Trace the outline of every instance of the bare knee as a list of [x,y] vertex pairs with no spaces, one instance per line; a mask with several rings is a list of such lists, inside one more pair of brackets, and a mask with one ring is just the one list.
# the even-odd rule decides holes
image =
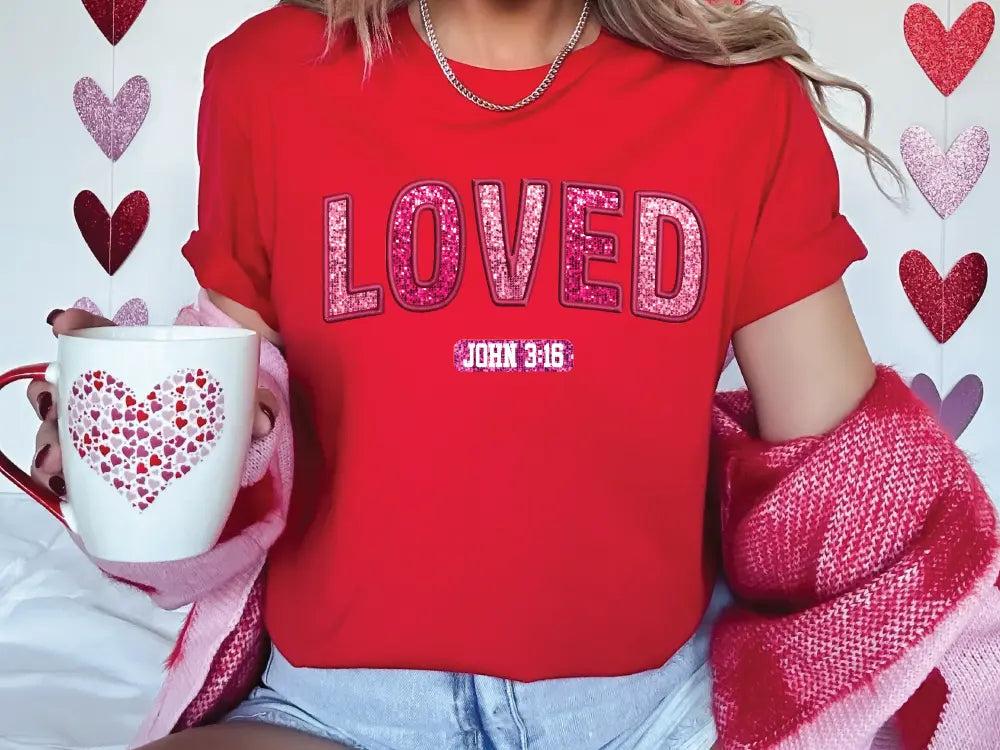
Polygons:
[[238,721],[194,729],[173,735],[146,746],[141,750],[348,750],[344,746],[299,732],[275,726],[245,721]]

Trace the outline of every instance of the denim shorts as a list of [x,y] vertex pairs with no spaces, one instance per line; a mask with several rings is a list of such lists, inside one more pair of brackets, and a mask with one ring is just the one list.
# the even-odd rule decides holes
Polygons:
[[289,664],[274,648],[260,685],[225,721],[254,721],[290,728],[360,750],[709,750],[717,739],[711,708],[711,681],[708,660],[709,628],[731,596],[721,586],[714,594],[708,610],[697,632],[660,668],[620,677],[554,679],[526,683],[486,676],[415,670],[297,668]]

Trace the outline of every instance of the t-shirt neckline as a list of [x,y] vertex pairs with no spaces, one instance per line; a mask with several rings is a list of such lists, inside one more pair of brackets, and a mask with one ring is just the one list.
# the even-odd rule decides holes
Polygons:
[[[507,70],[482,67],[447,58],[450,66],[459,80],[474,92],[488,99],[494,98],[499,104],[507,104],[531,93],[544,78],[552,63],[527,68]],[[392,33],[396,48],[409,60],[434,69],[446,85],[451,88],[439,66],[432,49],[417,30],[406,5],[395,11],[391,19]],[[613,38],[602,26],[596,39],[582,48],[575,49],[567,56],[549,90],[563,88],[588,68]]]

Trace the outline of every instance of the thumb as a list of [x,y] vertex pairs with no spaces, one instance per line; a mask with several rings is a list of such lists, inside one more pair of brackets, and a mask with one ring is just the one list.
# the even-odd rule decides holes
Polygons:
[[277,397],[267,388],[259,388],[257,394],[257,400],[252,425],[252,434],[255,439],[266,437],[273,430],[279,409]]
[[58,336],[72,331],[97,327],[114,326],[113,322],[107,319],[79,309],[61,310],[52,310],[47,319],[47,323],[52,326],[52,333]]

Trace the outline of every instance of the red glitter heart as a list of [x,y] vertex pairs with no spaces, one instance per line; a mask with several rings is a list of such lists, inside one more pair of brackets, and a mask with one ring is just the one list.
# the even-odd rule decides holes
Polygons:
[[970,253],[961,258],[943,279],[931,262],[918,250],[911,250],[904,254],[899,263],[899,276],[906,294],[917,313],[937,341],[944,343],[953,336],[973,311],[985,291],[988,273],[986,259],[980,253]]
[[83,191],[77,197],[74,204],[74,214],[81,234],[94,256],[109,275],[113,275],[127,259],[136,246],[148,224],[150,209],[148,198],[142,191],[135,191],[124,198],[111,218],[98,197],[90,191]]
[[984,52],[994,32],[995,16],[991,7],[985,2],[976,2],[967,8],[948,31],[934,11],[924,4],[915,4],[909,7],[904,18],[904,35],[915,59],[941,93],[947,97],[958,87]]
[[112,45],[117,45],[130,29],[144,8],[146,0],[82,0],[83,5],[99,29]]

